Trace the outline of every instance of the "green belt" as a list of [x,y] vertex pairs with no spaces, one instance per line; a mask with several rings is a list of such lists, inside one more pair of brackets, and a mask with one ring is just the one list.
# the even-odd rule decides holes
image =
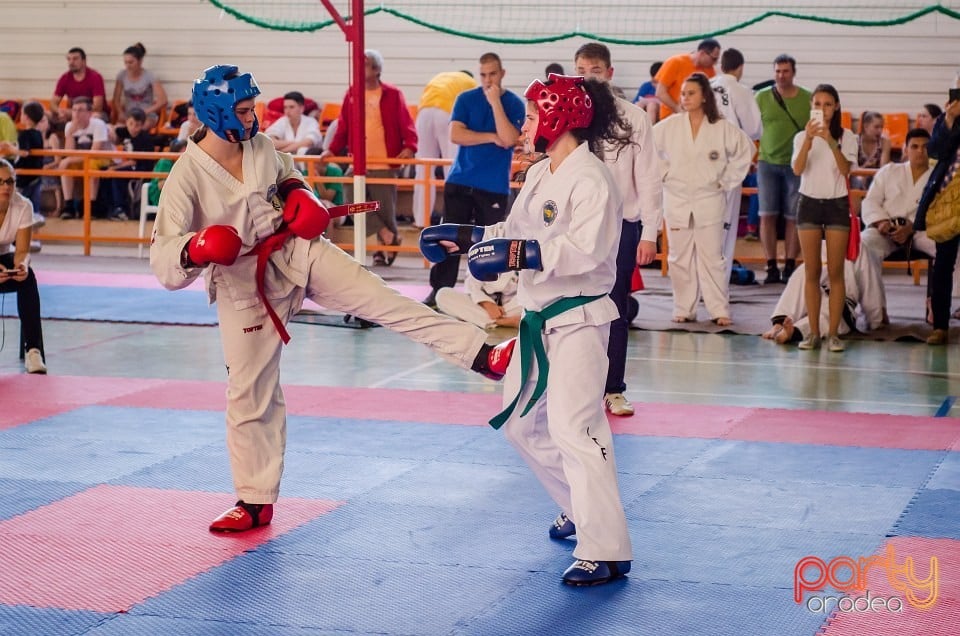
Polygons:
[[500,413],[490,420],[489,424],[495,429],[499,429],[506,421],[516,408],[531,370],[532,354],[537,358],[538,376],[534,391],[521,414],[525,416],[545,391],[549,369],[549,364],[542,337],[545,322],[573,308],[587,304],[603,297],[603,295],[563,298],[556,301],[539,312],[525,311],[519,326],[519,339],[521,370],[520,387],[518,393],[511,403]]

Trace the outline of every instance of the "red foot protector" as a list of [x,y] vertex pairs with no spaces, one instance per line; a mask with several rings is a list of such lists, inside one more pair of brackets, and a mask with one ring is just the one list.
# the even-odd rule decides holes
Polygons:
[[337,508],[343,502],[284,498],[279,501],[271,524],[238,535],[214,535],[207,531],[211,515],[222,508],[231,496],[226,494],[102,485],[0,523],[0,572],[0,600],[1,604],[109,612],[128,611],[131,607]]

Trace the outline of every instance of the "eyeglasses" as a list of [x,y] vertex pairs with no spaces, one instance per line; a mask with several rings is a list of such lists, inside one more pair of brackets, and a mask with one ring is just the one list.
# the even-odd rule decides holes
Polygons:
[[13,178],[10,178],[6,179],[0,179],[0,186],[5,185],[11,186],[15,185],[15,179]]

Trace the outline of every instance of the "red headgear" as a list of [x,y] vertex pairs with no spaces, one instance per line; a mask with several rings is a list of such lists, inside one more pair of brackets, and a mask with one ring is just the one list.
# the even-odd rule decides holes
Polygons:
[[537,104],[539,115],[539,123],[533,139],[535,149],[539,152],[545,152],[565,131],[588,127],[593,119],[594,109],[591,98],[584,87],[584,78],[577,76],[567,76],[550,73],[545,84],[538,79],[533,81],[523,95]]

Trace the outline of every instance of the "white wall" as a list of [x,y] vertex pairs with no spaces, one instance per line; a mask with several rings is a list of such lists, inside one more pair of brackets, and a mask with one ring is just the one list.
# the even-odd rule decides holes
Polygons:
[[[336,26],[312,34],[262,30],[227,15],[205,0],[3,0],[4,25],[0,45],[0,98],[50,97],[58,76],[65,70],[65,52],[74,45],[86,49],[89,65],[104,74],[109,96],[116,73],[122,68],[122,50],[140,40],[147,48],[146,66],[158,74],[172,99],[187,99],[192,81],[205,66],[230,62],[254,73],[267,99],[295,89],[320,102],[341,100],[348,79],[347,44]],[[749,85],[769,78],[772,58],[786,51],[798,58],[798,82],[809,87],[825,81],[838,87],[844,108],[857,115],[862,109],[915,112],[923,102],[943,103],[960,65],[960,21],[934,14],[900,26],[864,30],[774,17],[744,30],[719,37],[721,45],[738,47],[748,59],[744,81]],[[386,58],[384,79],[401,87],[410,102],[417,102],[422,85],[436,72],[463,68],[475,71],[478,55],[492,49],[504,59],[507,87],[519,92],[551,62],[558,61],[570,71],[573,51],[585,40],[574,39],[539,45],[499,45],[440,34],[382,13],[367,18],[367,46],[380,49]],[[691,43],[649,47],[612,45],[616,82],[630,93],[646,78],[650,62],[694,47]]]

